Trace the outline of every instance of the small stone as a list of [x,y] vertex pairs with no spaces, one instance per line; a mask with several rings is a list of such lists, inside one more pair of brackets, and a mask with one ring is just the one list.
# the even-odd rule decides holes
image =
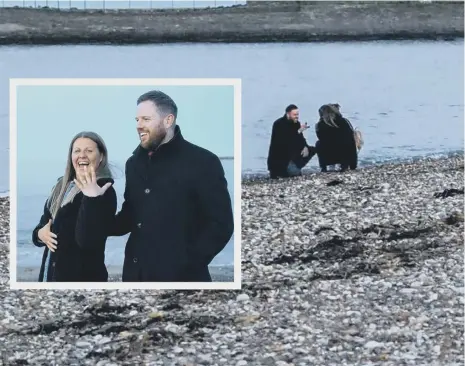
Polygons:
[[92,347],[92,344],[88,342],[84,341],[79,341],[75,343],[76,347],[81,348],[88,348]]
[[387,332],[387,333],[392,335],[393,334],[398,334],[400,332],[400,328],[396,326],[392,326]]
[[198,358],[201,362],[205,362],[210,364],[212,363],[212,359],[211,355],[203,354],[197,356]]
[[292,366],[294,365],[287,362],[279,360],[279,361],[276,362],[276,366]]
[[248,315],[244,316],[236,317],[235,322],[241,324],[248,325],[258,320],[261,317],[258,315]]
[[404,288],[400,290],[400,293],[410,295],[417,291],[416,289],[412,288]]
[[412,319],[411,323],[416,324],[421,324],[429,321],[429,318],[425,315],[420,315],[420,316],[416,318],[412,318],[411,321]]
[[165,315],[161,312],[151,312],[148,316],[149,318],[154,319],[158,319],[163,317]]
[[105,336],[101,338],[96,342],[100,345],[101,345],[111,342],[112,339],[108,337],[105,337]]
[[180,327],[178,325],[174,324],[168,324],[165,328],[165,330],[174,334],[179,334],[180,332]]
[[372,349],[384,347],[384,344],[376,341],[369,341],[363,346],[368,349]]
[[247,301],[249,300],[249,296],[246,294],[241,294],[237,296],[236,301],[240,301],[239,302],[243,301]]
[[359,329],[358,329],[354,327],[349,327],[349,328],[342,330],[342,333],[346,334],[350,336],[354,336],[360,333]]

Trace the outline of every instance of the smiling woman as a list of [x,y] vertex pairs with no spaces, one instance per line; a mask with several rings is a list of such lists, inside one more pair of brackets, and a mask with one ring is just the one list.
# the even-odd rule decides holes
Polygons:
[[108,227],[116,211],[116,194],[113,188],[108,189],[98,202],[93,201],[83,195],[79,185],[74,183],[77,177],[85,181],[89,166],[95,173],[97,184],[109,186],[113,182],[108,165],[108,153],[103,139],[94,132],[81,132],[75,136],[71,142],[68,155],[67,163],[63,177],[59,178],[44,206],[44,210],[39,223],[33,231],[32,238],[34,245],[41,247],[45,247],[39,277],[39,282],[85,282],[90,281],[107,282],[108,274],[104,261],[104,254],[107,237]]
[[[240,235],[234,235],[234,230],[240,230],[240,160],[234,156],[240,152],[240,81],[233,79],[12,79],[10,85],[12,105],[11,130],[12,161],[12,207],[18,222],[12,221],[12,269],[13,288],[87,289],[130,288],[238,288],[240,284]],[[52,132],[53,144],[44,145],[39,154],[35,145],[28,137],[49,139]],[[39,165],[45,155],[48,166]]]

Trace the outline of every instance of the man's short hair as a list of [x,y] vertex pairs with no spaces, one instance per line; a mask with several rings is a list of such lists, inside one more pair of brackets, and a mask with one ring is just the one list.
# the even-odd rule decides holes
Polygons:
[[164,116],[170,114],[174,115],[176,120],[178,109],[174,101],[166,94],[158,90],[153,90],[148,92],[147,92],[140,96],[137,100],[137,105],[143,102],[147,101],[151,101],[156,107],[159,113]]
[[295,105],[293,104],[289,104],[291,105],[287,106],[285,112],[288,113],[292,111],[293,110],[298,109],[299,108]]

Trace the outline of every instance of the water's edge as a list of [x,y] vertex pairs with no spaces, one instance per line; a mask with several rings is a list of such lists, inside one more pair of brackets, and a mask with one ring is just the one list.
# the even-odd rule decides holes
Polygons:
[[[438,160],[448,158],[464,157],[465,150],[454,150],[440,154],[427,154],[405,158],[386,160],[370,163],[368,161],[359,160],[359,166],[358,170],[363,169],[378,168],[382,167],[408,163],[425,160]],[[266,171],[252,172],[242,171],[241,183],[245,183],[265,180],[269,180],[269,175]],[[311,168],[303,168],[303,175],[312,174],[319,172],[318,168],[315,167]],[[9,191],[4,192],[0,192],[0,198],[4,198],[9,197]]]
[[[169,10],[69,10],[22,8],[0,8],[0,44],[33,44],[37,45],[76,44],[127,44],[212,42],[235,43],[278,42],[324,42],[347,41],[400,40],[450,40],[464,37],[464,11],[463,2],[372,2],[368,3],[348,2],[329,3],[321,2],[259,2],[249,1],[247,5],[220,8]],[[291,16],[293,24],[288,24]]]
[[[454,150],[440,154],[435,153],[433,154],[426,154],[417,156],[392,159],[383,159],[382,161],[374,162],[367,160],[359,159],[358,170],[364,169],[379,168],[387,166],[398,165],[420,161],[425,160],[437,160],[460,157],[464,157],[464,150]],[[261,171],[259,172],[242,172],[242,183],[245,183],[258,181],[269,180],[269,172]],[[302,169],[302,175],[314,174],[320,171],[318,167],[311,167]]]

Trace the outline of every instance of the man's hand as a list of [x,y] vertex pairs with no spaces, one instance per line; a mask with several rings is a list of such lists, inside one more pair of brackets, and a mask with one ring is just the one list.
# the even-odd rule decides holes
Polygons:
[[300,127],[301,126],[298,131],[298,133],[301,133],[310,127],[308,126],[307,122],[304,123],[300,123]]
[[301,154],[305,159],[309,154],[309,152],[308,147],[304,147],[301,153]]

